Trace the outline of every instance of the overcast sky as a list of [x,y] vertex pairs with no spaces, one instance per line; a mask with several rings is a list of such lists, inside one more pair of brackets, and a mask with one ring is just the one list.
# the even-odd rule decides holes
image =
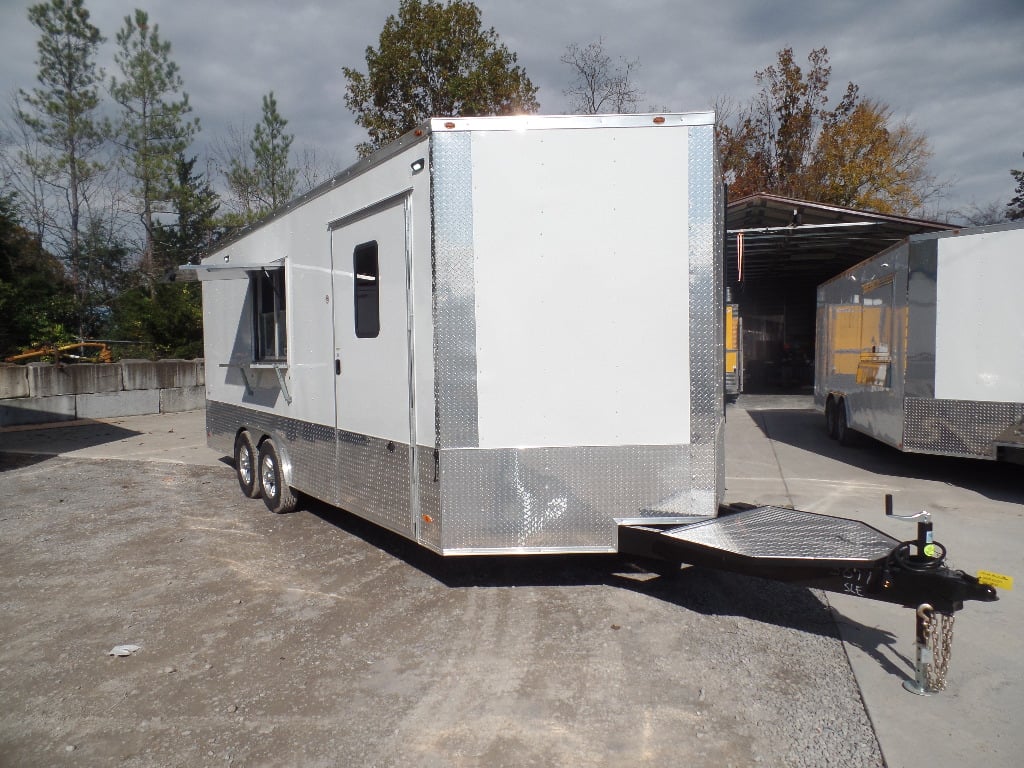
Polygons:
[[[646,92],[642,104],[682,111],[708,109],[723,95],[743,103],[755,92],[754,72],[775,62],[777,50],[790,45],[802,65],[811,49],[826,46],[831,56],[833,103],[850,80],[859,85],[861,96],[883,100],[930,139],[935,155],[930,170],[953,185],[940,210],[1009,201],[1015,187],[1008,171],[1024,165],[1024,0],[563,0],[477,0],[485,27],[493,27],[538,88],[542,113],[566,112],[570,70],[559,61],[568,43],[586,44],[604,35],[607,53],[641,61],[634,82]],[[250,128],[259,120],[261,95],[273,90],[298,148],[310,147],[346,166],[355,160],[354,145],[365,137],[344,105],[343,65],[365,70],[365,47],[376,44],[385,18],[398,10],[398,0],[85,0],[93,22],[108,39],[100,59],[111,75],[115,36],[126,14],[141,6],[171,44],[202,131],[192,151],[202,156],[209,144],[226,135],[228,124]],[[0,0],[0,94],[6,101],[19,88],[34,86],[37,31],[27,22],[28,1]],[[11,112],[4,102],[1,116],[7,121]]]

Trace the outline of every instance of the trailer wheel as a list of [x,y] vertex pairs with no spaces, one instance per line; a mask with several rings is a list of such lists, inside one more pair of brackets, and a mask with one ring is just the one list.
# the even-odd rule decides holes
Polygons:
[[829,438],[833,439],[837,439],[837,434],[838,430],[836,402],[834,398],[829,397],[826,403],[825,409],[826,429]]
[[856,434],[854,430],[849,427],[845,404],[841,399],[836,404],[836,438],[840,445],[849,447],[855,444],[856,440]]
[[268,439],[259,448],[259,480],[263,498],[265,504],[270,511],[279,514],[290,512],[294,510],[297,503],[297,499],[292,490],[285,483],[277,450],[272,440]]
[[259,498],[261,494],[261,487],[257,470],[257,450],[249,431],[243,431],[236,437],[234,449],[234,459],[239,486],[244,495],[249,498]]

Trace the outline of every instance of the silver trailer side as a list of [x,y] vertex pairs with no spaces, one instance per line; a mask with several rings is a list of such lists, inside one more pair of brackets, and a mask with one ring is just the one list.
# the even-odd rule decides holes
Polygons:
[[904,451],[976,458],[1018,460],[1024,443],[1024,327],[1019,300],[1020,285],[1024,285],[1024,225],[1005,225],[912,236],[818,287],[815,405],[825,414],[829,435],[847,443],[856,431]]
[[209,255],[195,270],[203,281],[209,443],[235,457],[243,490],[279,511],[293,506],[293,490],[332,503],[444,554],[616,551],[619,524],[635,521],[667,524],[716,515],[723,488],[721,206],[711,114],[435,119]]

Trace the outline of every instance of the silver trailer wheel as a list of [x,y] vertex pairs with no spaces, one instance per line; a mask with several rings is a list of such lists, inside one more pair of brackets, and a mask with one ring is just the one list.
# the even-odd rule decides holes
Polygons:
[[293,511],[297,503],[297,498],[285,482],[277,450],[272,439],[267,439],[259,448],[259,480],[263,498],[265,504],[270,511],[279,514]]
[[251,435],[248,431],[243,431],[236,437],[234,449],[234,459],[237,477],[241,491],[249,498],[258,498],[261,494],[261,487],[257,473],[257,451]]

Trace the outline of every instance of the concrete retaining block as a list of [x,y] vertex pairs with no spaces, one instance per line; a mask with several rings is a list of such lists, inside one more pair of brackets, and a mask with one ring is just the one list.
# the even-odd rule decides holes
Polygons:
[[91,418],[107,418],[158,413],[160,408],[160,392],[156,390],[137,390],[112,393],[82,394],[76,396],[76,405],[78,418],[82,419]]
[[121,360],[123,386],[124,390],[165,389],[186,387],[198,385],[195,361],[173,360],[163,360],[154,362],[138,360]]
[[[47,397],[23,397],[15,399],[0,399],[0,427],[50,423],[76,419],[76,397],[72,394]],[[0,435],[0,445],[3,439]]]
[[160,390],[160,413],[173,413],[199,409],[205,407],[206,402],[204,385]]
[[0,399],[23,397],[27,397],[29,393],[28,375],[26,367],[22,365],[1,365],[0,370]]
[[68,394],[79,394],[116,392],[121,389],[122,375],[119,366],[112,364],[72,364],[56,366],[51,364],[30,364],[26,366],[29,386],[29,397],[43,397]]

